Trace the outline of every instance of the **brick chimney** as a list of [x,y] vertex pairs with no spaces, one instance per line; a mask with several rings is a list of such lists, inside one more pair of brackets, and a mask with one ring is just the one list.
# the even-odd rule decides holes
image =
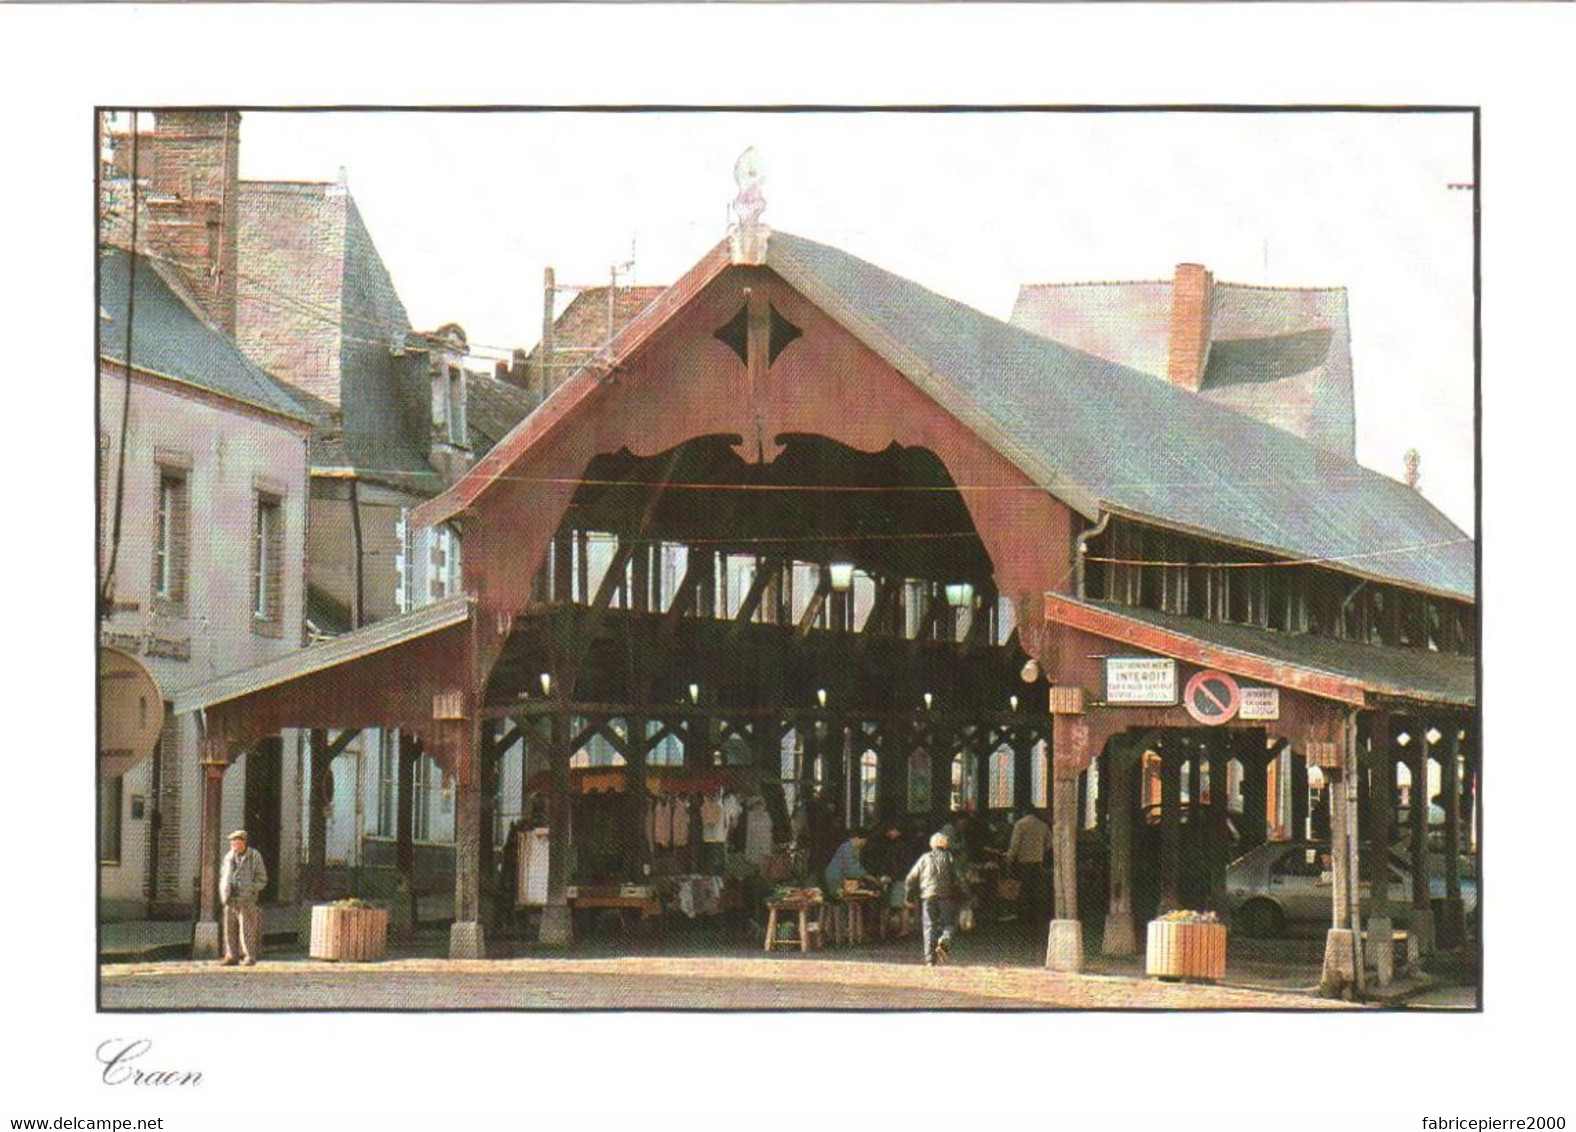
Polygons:
[[[141,136],[138,162],[143,188],[145,239],[141,249],[165,260],[165,266],[173,268],[216,325],[233,337],[236,326],[239,111],[178,111],[157,111],[153,133]],[[129,146],[121,146],[116,161],[129,174]]]
[[1213,279],[1211,273],[1200,264],[1177,264],[1173,286],[1169,342],[1168,378],[1171,383],[1194,392],[1200,389],[1209,353]]

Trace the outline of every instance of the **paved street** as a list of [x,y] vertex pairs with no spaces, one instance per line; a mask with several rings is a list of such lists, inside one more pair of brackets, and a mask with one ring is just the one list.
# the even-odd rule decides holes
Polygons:
[[639,957],[621,958],[543,958],[467,961],[413,958],[357,966],[301,960],[267,960],[250,969],[181,962],[110,964],[101,968],[102,1006],[112,1010],[165,1009],[749,1009],[1325,1009],[1343,1006],[1303,994],[1175,984],[1125,976],[1060,976],[1028,967],[967,966],[927,969],[920,965],[784,955],[767,958]]

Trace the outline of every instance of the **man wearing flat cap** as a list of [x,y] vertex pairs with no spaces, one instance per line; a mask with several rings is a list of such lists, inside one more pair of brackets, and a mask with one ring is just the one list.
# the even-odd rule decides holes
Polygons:
[[248,834],[243,828],[229,834],[230,849],[223,859],[219,887],[224,910],[224,957],[221,965],[254,965],[261,950],[262,936],[262,913],[259,900],[268,878],[266,867],[259,852],[250,848]]

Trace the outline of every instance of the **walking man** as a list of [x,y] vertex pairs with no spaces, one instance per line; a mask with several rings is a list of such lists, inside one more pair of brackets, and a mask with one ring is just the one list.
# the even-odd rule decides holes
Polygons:
[[223,859],[219,885],[224,911],[224,957],[221,965],[254,965],[261,950],[263,923],[259,900],[268,878],[266,867],[260,853],[249,848],[247,831],[240,829],[229,834],[230,849]]
[[1048,886],[1045,864],[1051,834],[1050,827],[1032,808],[1016,821],[1012,828],[1006,861],[1012,876],[1020,882],[1020,904],[1026,929],[1035,936],[1043,930],[1048,919],[1046,895]]
[[922,908],[923,942],[926,966],[948,963],[950,945],[961,905],[970,896],[967,883],[949,851],[949,839],[945,834],[937,833],[930,838],[930,851],[919,858],[910,871],[905,881],[905,893],[911,906],[917,894]]

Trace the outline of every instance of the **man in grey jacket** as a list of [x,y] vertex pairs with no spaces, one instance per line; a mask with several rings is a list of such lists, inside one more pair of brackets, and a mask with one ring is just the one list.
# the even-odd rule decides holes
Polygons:
[[261,950],[262,936],[262,915],[259,899],[269,877],[260,852],[249,848],[248,833],[242,828],[229,834],[230,850],[224,857],[220,874],[219,888],[224,910],[224,957],[221,965],[254,965]]
[[944,833],[937,833],[930,838],[930,851],[918,859],[905,880],[905,895],[911,905],[917,895],[921,903],[925,964],[930,965],[948,962],[950,943],[961,905],[970,897],[967,883],[949,851],[949,839]]

